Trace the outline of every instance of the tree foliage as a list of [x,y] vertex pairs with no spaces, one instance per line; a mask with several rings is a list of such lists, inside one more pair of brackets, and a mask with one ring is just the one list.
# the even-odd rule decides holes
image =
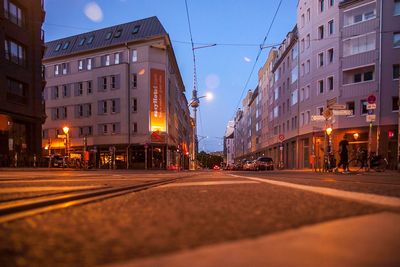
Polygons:
[[203,168],[213,168],[215,165],[220,166],[223,161],[223,159],[221,156],[213,155],[207,153],[203,151],[201,151],[201,152],[197,154],[197,159]]

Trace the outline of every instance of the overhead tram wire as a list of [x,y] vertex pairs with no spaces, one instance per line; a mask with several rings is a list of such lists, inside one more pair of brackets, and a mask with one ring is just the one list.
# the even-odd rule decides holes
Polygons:
[[237,104],[234,111],[233,118],[235,115],[236,111],[238,108],[248,85],[260,56],[262,51],[265,47],[264,46],[267,39],[271,30],[283,0],[280,0],[270,25],[266,34],[263,40],[263,42],[259,49],[256,59],[253,65],[252,69],[244,87],[241,93],[241,95]]

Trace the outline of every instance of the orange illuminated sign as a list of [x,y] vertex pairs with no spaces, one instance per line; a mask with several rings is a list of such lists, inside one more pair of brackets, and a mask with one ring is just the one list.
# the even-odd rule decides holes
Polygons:
[[151,131],[155,131],[166,132],[166,106],[165,83],[165,71],[157,69],[151,69],[150,72],[150,103],[150,121]]

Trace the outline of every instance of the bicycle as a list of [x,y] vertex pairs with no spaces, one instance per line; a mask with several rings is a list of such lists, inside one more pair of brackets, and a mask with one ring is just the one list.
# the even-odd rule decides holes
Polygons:
[[356,157],[349,161],[348,167],[350,172],[358,172],[364,170],[368,170],[372,169],[376,171],[377,172],[384,172],[388,166],[388,162],[386,158],[380,155],[375,155],[375,153],[371,153],[368,157],[367,155],[367,151],[366,151],[362,149],[358,149],[356,153]]

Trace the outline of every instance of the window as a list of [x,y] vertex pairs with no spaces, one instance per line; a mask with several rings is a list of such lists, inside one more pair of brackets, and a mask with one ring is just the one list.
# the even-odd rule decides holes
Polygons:
[[330,78],[329,76],[327,80],[328,86],[328,90],[332,91],[334,88],[334,79],[332,75]]
[[328,31],[329,35],[332,35],[334,32],[334,20],[332,20],[328,22]]
[[138,59],[137,50],[133,49],[135,50],[132,50],[132,62],[137,62]]
[[59,87],[57,86],[55,87],[54,88],[54,99],[58,99],[59,97]]
[[319,80],[318,83],[319,92],[318,90],[319,94],[325,93],[324,92],[324,81],[323,80]]
[[319,39],[323,39],[324,37],[324,26],[322,25],[318,27],[318,37]]
[[59,65],[54,65],[54,74],[55,76],[59,75]]
[[393,97],[392,98],[392,111],[399,111],[399,97],[397,96]]
[[136,25],[132,31],[132,34],[137,34],[139,32],[140,26],[141,25]]
[[[364,34],[365,35],[360,35],[356,37],[343,40],[343,52],[344,56],[348,56],[357,54],[373,50],[376,48],[376,34],[377,33],[373,32],[372,33]],[[400,46],[400,33],[399,35],[399,48]]]
[[323,115],[324,108],[322,107],[317,107],[317,115]]
[[397,33],[393,33],[393,47],[398,48],[400,48],[400,32],[395,32]]
[[102,126],[103,134],[106,134],[108,131],[108,125],[107,124],[103,124]]
[[65,75],[68,73],[68,64],[66,63],[62,63],[62,74]]
[[132,86],[133,88],[137,88],[137,75],[138,74],[134,73],[132,75]]
[[318,56],[318,66],[321,67],[324,65],[324,57],[323,53],[319,53]]
[[136,122],[134,122],[133,125],[133,132],[136,133],[138,132],[138,126]]
[[107,89],[107,77],[102,77],[102,89],[105,90]]
[[86,38],[84,37],[82,38],[81,38],[78,44],[78,46],[80,46],[84,45]]
[[327,59],[328,63],[332,63],[333,61],[334,56],[334,52],[333,47],[331,50],[330,48],[327,52]]
[[107,111],[107,101],[102,101],[102,112],[103,114],[107,113],[108,109]]
[[362,82],[362,74],[360,73],[356,73],[358,74],[354,74],[354,81],[352,82],[357,83]]
[[349,102],[348,103],[347,101],[346,106],[348,110],[352,110],[352,114],[354,114],[350,116],[354,116],[355,112],[355,102],[353,101]]
[[56,53],[57,52],[61,49],[62,44],[60,43],[58,43],[55,49]]
[[78,108],[78,115],[79,117],[83,117],[83,105],[79,105]]
[[67,97],[68,95],[68,91],[67,93],[68,90],[67,85],[63,85],[62,88],[62,93],[63,97]]
[[78,60],[78,70],[81,71],[83,70],[84,65],[84,61],[82,60]]
[[11,79],[7,77],[7,100],[11,100],[13,102],[17,102],[22,104],[26,104],[26,100],[25,98],[27,95],[27,89],[28,91],[27,85],[23,83],[13,79]]
[[5,59],[10,62],[17,64],[21,66],[25,66],[26,62],[26,49],[20,44],[10,40],[6,39],[5,42]]
[[306,39],[306,47],[309,48],[310,46],[310,34],[307,34]]
[[[292,60],[295,60],[297,58],[298,54],[298,46],[296,45],[294,45],[292,51],[291,50],[292,54]],[[288,65],[289,67],[289,64]]]
[[298,100],[298,89],[296,89],[296,91],[295,89],[291,95],[292,105],[293,105],[297,104]]
[[305,91],[305,99],[309,99],[310,95],[310,85],[307,85]]
[[21,27],[24,26],[25,18],[24,13],[21,8],[16,5],[13,1],[8,0],[4,0],[4,16],[12,22],[17,25]]
[[322,12],[324,11],[324,0],[319,0],[319,11]]
[[301,16],[301,27],[304,27],[305,23],[305,16],[303,13]]
[[137,98],[132,98],[132,112],[137,112]]
[[66,41],[68,42],[65,42],[62,48],[62,50],[64,50],[68,49],[69,45],[70,45],[70,41]]
[[109,66],[110,64],[110,55],[105,55],[105,63],[104,61],[105,65],[105,66]]
[[361,100],[361,115],[363,115],[368,114],[367,105],[368,104],[366,100]]
[[396,16],[400,15],[400,0],[394,0],[394,10],[393,15]]
[[306,65],[306,73],[309,73],[310,71],[310,60],[307,60]]
[[111,76],[111,89],[115,89],[116,87],[116,77],[115,76]]
[[376,11],[373,5],[369,5],[368,7],[363,10],[365,11],[363,11],[359,9],[353,9],[345,12],[344,15],[344,26],[349,26],[354,24],[359,23],[373,19],[376,17]]
[[78,86],[78,95],[81,96],[83,95],[83,84],[81,81]]
[[292,85],[296,80],[297,82],[298,76],[298,68],[296,64],[296,66],[294,69],[293,68],[291,73]]
[[92,81],[87,81],[87,94],[92,94]]
[[356,73],[353,76],[353,83],[358,83],[368,81],[372,81],[374,79],[373,75],[374,77],[373,71],[364,71],[366,72]]
[[92,68],[92,58],[88,58],[86,61],[86,66],[87,70],[91,70]]
[[302,39],[301,40],[301,52],[304,52],[305,48],[305,42],[304,38]]
[[114,38],[119,38],[120,37],[122,33],[122,29],[118,29],[115,33],[114,36]]
[[303,62],[301,65],[301,76],[304,76],[305,74],[305,65]]
[[301,88],[300,93],[300,102],[304,101],[304,99],[305,89],[303,88]]
[[114,56],[114,64],[119,64],[120,62],[120,53],[115,53]]
[[394,66],[393,64],[393,79],[399,79],[400,77],[400,66],[399,64],[395,64]]
[[307,20],[310,21],[311,17],[310,7],[309,9],[308,7],[307,12]]
[[331,8],[332,7],[334,6],[334,0],[329,0],[329,4]]
[[105,40],[109,40],[111,38],[112,34],[112,32],[107,32],[106,37],[105,35]]
[[87,115],[88,117],[92,115],[92,106],[89,102],[89,104],[87,104],[86,108],[87,106]]
[[364,72],[364,81],[372,81],[373,79],[373,72],[371,71],[367,71],[369,72]]
[[112,99],[114,100],[111,100],[111,112],[114,113],[116,112],[116,100]]
[[94,39],[94,35],[93,35],[89,37],[87,43],[88,45],[92,44],[92,43]]

